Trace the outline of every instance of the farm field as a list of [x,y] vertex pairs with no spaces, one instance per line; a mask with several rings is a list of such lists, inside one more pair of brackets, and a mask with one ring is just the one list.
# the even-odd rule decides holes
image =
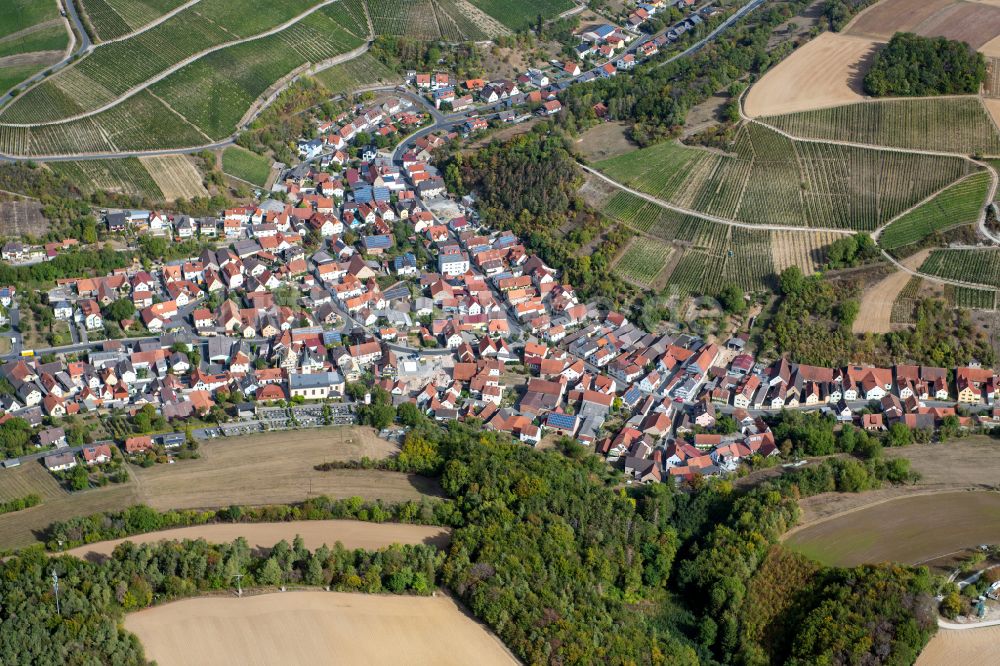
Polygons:
[[37,463],[31,464],[27,463],[12,469],[5,469],[0,477],[0,502],[8,501],[34,493],[42,497],[43,503],[69,496],[69,492],[63,489],[52,475],[48,473],[42,465]]
[[58,4],[53,0],[10,0],[0,4],[0,95],[20,84],[46,67],[59,61],[63,56],[70,43],[70,35],[67,22],[60,17]]
[[1000,642],[1000,626],[980,627],[971,630],[955,630],[939,629],[925,647],[915,662],[915,666],[952,666],[956,664],[972,664],[982,660],[983,655],[991,653]]
[[264,188],[270,175],[272,160],[263,156],[259,155],[239,146],[229,146],[222,152],[222,160],[223,172]]
[[982,172],[973,175],[951,186],[929,201],[894,221],[883,230],[878,239],[880,245],[891,251],[922,240],[936,232],[964,224],[976,222],[985,207],[990,184],[990,177],[988,173]]
[[[918,301],[918,295],[923,284],[923,278],[912,276],[892,302],[888,321],[893,324],[908,324],[913,322],[915,311]],[[929,249],[915,256],[921,257],[921,263],[929,254]],[[861,306],[864,313],[864,299]],[[879,307],[885,306],[879,303]]]
[[358,57],[326,69],[315,75],[316,79],[332,93],[340,93],[353,91],[364,87],[376,85],[392,85],[401,81],[401,77],[369,53],[365,53]]
[[171,201],[207,196],[208,192],[204,186],[201,174],[189,158],[183,155],[168,155],[163,156],[140,157],[139,160],[150,175],[162,193],[164,200]]
[[[145,469],[129,466],[130,479],[127,483],[76,493],[68,493],[26,511],[0,515],[0,548],[24,547],[37,542],[36,533],[57,520],[117,509],[143,502],[157,509],[218,507],[233,504],[258,504],[294,502],[321,495],[339,498],[358,496],[371,500],[402,501],[441,494],[435,482],[426,478],[375,470],[337,470],[321,473],[313,469],[314,464],[335,460],[355,460],[365,456],[380,458],[395,452],[399,447],[378,438],[368,427],[342,427],[274,433],[202,443],[201,458],[170,465],[160,465]],[[0,470],[0,488],[9,473],[17,473],[28,466],[11,470]]]
[[137,197],[151,201],[164,201],[164,193],[139,158],[122,158],[118,159],[71,161],[52,162],[47,165],[52,171],[65,177],[82,191],[88,194],[102,190]]
[[883,0],[860,14],[848,27],[846,33],[886,41],[896,32],[911,32],[928,37],[941,36],[950,39],[967,42],[973,49],[980,49],[1000,34],[1000,6],[990,2],[967,2],[959,0]]
[[80,0],[82,12],[90,26],[98,41],[120,38],[146,25],[182,5],[187,0]]
[[892,561],[915,564],[936,558],[955,550],[993,541],[1000,528],[1000,493],[982,491],[929,494],[897,498],[820,522],[795,533],[785,542],[790,548],[831,566],[854,566],[859,564]]
[[891,315],[893,306],[898,296],[910,280],[910,274],[898,269],[864,291],[861,301],[859,313],[852,325],[852,332],[856,334],[875,333],[889,333],[892,329]]
[[996,287],[1000,287],[1000,248],[985,248],[983,249],[936,249],[920,267],[920,271],[924,273],[954,280]]
[[739,130],[729,155],[667,142],[596,163],[596,167],[612,179],[673,204],[708,214],[755,224],[871,230],[975,169],[970,161],[957,157],[937,156],[792,140],[754,122]]
[[539,15],[544,20],[550,19],[574,7],[572,0],[470,0],[471,3],[513,31],[522,30],[535,24]]
[[246,0],[235,4],[227,0],[202,0],[154,27],[124,40],[99,45],[89,54],[28,90],[0,112],[0,122],[33,124],[57,121],[79,114],[93,111],[117,99],[135,87],[190,57],[205,50],[264,32],[289,20],[318,4],[322,0],[287,0],[278,4],[261,0]]
[[996,299],[997,291],[988,289],[978,289],[976,288],[957,286],[954,291],[955,299],[955,304],[959,307],[974,309],[988,310],[992,310],[996,309]]
[[0,65],[13,65],[26,60],[37,54],[41,59],[54,62],[60,59],[69,42],[69,37],[62,21],[54,21],[34,26],[25,31],[0,39]]
[[859,103],[785,115],[763,118],[764,122],[797,137],[836,140],[894,147],[971,154],[1000,154],[1000,134],[977,96],[957,98],[903,99]]
[[308,550],[314,550],[323,545],[332,546],[339,541],[345,548],[374,550],[394,544],[434,544],[444,548],[450,538],[449,529],[441,527],[392,523],[376,523],[351,520],[306,520],[270,523],[238,524],[229,523],[193,526],[137,535],[127,538],[97,542],[68,550],[67,554],[83,558],[98,556],[109,556],[119,544],[128,541],[137,544],[203,539],[211,543],[229,543],[241,537],[246,539],[250,547],[256,550],[267,550],[281,540],[292,541],[297,535],[301,536]]
[[664,269],[673,250],[669,244],[645,237],[636,237],[631,242],[626,250],[615,265],[614,270],[625,279],[640,286],[649,287]]
[[744,101],[744,112],[751,117],[779,115],[860,101],[863,97],[862,81],[879,43],[868,38],[837,33],[824,32],[795,51],[769,71],[751,88]]
[[361,45],[363,40],[342,27],[337,17],[343,13],[335,3],[319,10],[279,33],[248,43],[226,48],[206,56],[184,67],[152,86],[152,93],[169,102],[170,107],[213,139],[221,139],[231,135],[250,106],[275,83],[293,71],[309,63],[317,63],[347,52]]
[[96,115],[65,123],[32,127],[15,127],[0,125],[0,152],[25,157],[39,157],[85,153],[112,154],[125,151],[196,147],[210,142],[208,137],[169,109],[148,91],[143,91],[120,104]]
[[514,665],[518,663],[488,629],[474,621],[447,594],[427,597],[299,591],[238,598],[210,597],[183,600],[126,615],[125,628],[137,635],[145,648],[146,657],[164,666],[297,664],[335,663],[352,664],[405,664],[416,666],[478,664],[484,666]]
[[404,35],[411,38],[452,42],[485,40],[504,31],[495,21],[472,5],[462,0],[366,0],[375,33],[385,35]]

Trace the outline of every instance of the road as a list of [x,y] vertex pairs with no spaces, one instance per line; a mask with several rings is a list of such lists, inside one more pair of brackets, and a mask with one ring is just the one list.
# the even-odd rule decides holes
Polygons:
[[74,0],[62,0],[67,10],[67,17],[74,24],[78,38],[78,42],[76,50],[57,63],[45,69],[19,84],[0,97],[0,109],[14,97],[14,90],[21,90],[34,85],[45,78],[65,67],[75,58],[90,50],[93,46],[90,38],[79,16]]
[[657,65],[658,66],[665,66],[675,61],[680,58],[685,57],[701,49],[707,43],[712,40],[737,21],[764,4],[767,0],[751,0],[723,22],[702,39],[694,43],[681,53],[677,54]]

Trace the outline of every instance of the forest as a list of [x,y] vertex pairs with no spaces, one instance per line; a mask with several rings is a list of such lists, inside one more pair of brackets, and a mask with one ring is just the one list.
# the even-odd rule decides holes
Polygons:
[[[267,556],[251,556],[244,541],[212,546],[202,541],[138,546],[123,543],[108,563],[100,566],[65,556],[49,561],[36,549],[8,558],[0,568],[0,663],[144,663],[140,644],[120,627],[122,614],[151,604],[231,586],[233,574],[242,573],[244,587],[301,584],[364,592],[427,593],[438,583],[447,586],[525,662],[557,664],[612,663],[622,664],[771,663],[899,663],[898,656],[916,654],[935,628],[923,613],[930,599],[927,571],[886,565],[841,571],[804,563],[801,577],[813,594],[799,595],[800,588],[782,588],[781,571],[767,565],[775,556],[777,538],[797,521],[797,497],[826,489],[823,479],[798,476],[739,492],[727,481],[713,481],[694,493],[680,493],[667,483],[623,490],[616,475],[596,456],[537,451],[473,423],[439,426],[423,415],[404,410],[413,437],[404,466],[439,478],[448,502],[377,508],[358,499],[337,501],[320,498],[292,507],[232,508],[209,512],[158,512],[142,507],[54,524],[48,536],[74,543],[212,520],[239,521],[351,517],[373,520],[435,521],[456,526],[447,553],[425,546],[397,546],[375,552],[322,548],[310,554],[297,542],[280,544]],[[56,613],[49,577],[53,563],[60,576],[61,614]],[[766,583],[784,591],[768,597],[754,591]],[[763,632],[755,624],[762,617],[776,618]]]
[[909,33],[896,33],[885,47],[878,52],[864,80],[864,87],[867,93],[877,97],[976,94],[986,77],[986,62],[983,55],[971,49],[968,44],[940,37],[924,37]]
[[577,191],[582,181],[582,174],[570,152],[567,139],[546,122],[534,127],[532,131],[504,142],[495,141],[470,155],[452,151],[438,161],[450,192],[462,194],[475,190],[480,202],[479,209],[484,222],[495,228],[511,230],[525,241],[527,247],[548,265],[564,272],[564,279],[584,296],[601,296],[616,304],[626,301],[631,295],[628,286],[611,276],[611,260],[628,239],[628,231],[619,225],[609,225],[606,219],[580,199]]

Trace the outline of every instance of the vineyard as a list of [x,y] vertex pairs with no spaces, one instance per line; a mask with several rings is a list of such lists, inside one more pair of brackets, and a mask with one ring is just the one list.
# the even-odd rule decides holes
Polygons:
[[222,158],[223,172],[264,188],[270,175],[272,160],[238,146],[230,146],[223,151]]
[[341,12],[335,3],[314,13],[275,35],[221,50],[191,63],[153,86],[152,92],[168,102],[173,109],[215,140],[231,135],[242,117],[254,102],[273,84],[303,65],[324,61],[361,45],[363,40],[342,28],[336,17]]
[[922,285],[923,280],[918,276],[913,276],[908,281],[906,285],[900,292],[893,303],[890,315],[890,323],[897,324],[909,324],[913,322],[917,301],[917,296]]
[[1000,287],[1000,248],[989,248],[985,249],[935,249],[920,267],[920,272],[953,280],[996,287]]
[[636,236],[615,265],[614,270],[626,280],[643,287],[649,287],[664,269],[673,250],[670,244]]
[[572,0],[469,0],[472,4],[513,31],[520,31],[534,25],[540,15],[543,20],[550,19],[574,7]]
[[82,12],[98,41],[102,41],[119,38],[132,32],[153,21],[184,3],[184,0],[80,0]]
[[16,155],[36,157],[83,153],[107,153],[168,148],[194,147],[208,143],[207,137],[174,113],[146,90],[125,102],[99,114],[63,124],[38,126],[33,128],[0,126],[0,152]]
[[470,15],[477,10],[473,7],[461,7],[462,0],[367,0],[369,15],[376,33],[387,35],[403,35],[414,39],[435,40],[439,39],[450,42],[487,40],[491,36],[479,25],[486,22],[481,20],[478,24]]
[[55,162],[47,164],[52,171],[65,177],[86,194],[105,191],[133,196],[153,202],[161,202],[165,197],[150,174],[137,158]]
[[960,307],[984,310],[992,310],[996,309],[996,297],[997,293],[995,290],[979,289],[968,287],[956,286],[954,292],[955,304]]
[[180,62],[206,49],[265,31],[290,19],[317,4],[321,0],[287,0],[277,3],[260,0],[244,0],[238,4],[227,0],[203,0],[149,30],[121,41],[102,44],[74,64],[59,71],[18,97],[0,113],[0,122],[30,124],[57,121],[67,117],[95,110],[113,101],[135,87]]
[[983,172],[969,177],[953,185],[931,200],[903,216],[885,228],[879,238],[879,244],[888,250],[893,251],[903,246],[918,242],[935,233],[952,227],[977,221],[984,207],[990,184],[989,173]]
[[879,145],[890,147],[929,150],[967,154],[1000,154],[1000,134],[977,96],[964,98],[906,99],[866,102],[764,118],[760,120],[794,136],[805,138],[824,139]]
[[52,2],[40,2],[36,0],[5,0],[0,5],[0,38],[8,36],[49,20],[59,18],[58,5]]
[[666,142],[596,163],[598,168],[611,178],[676,205],[699,212],[748,223],[872,230],[937,191],[975,170],[971,161],[956,157],[925,155],[812,142],[796,142],[753,122],[739,131],[729,154],[688,147],[674,142]]
[[332,93],[347,92],[374,85],[388,85],[397,83],[402,79],[399,75],[374,57],[366,53],[358,57],[331,67],[320,72],[314,77]]

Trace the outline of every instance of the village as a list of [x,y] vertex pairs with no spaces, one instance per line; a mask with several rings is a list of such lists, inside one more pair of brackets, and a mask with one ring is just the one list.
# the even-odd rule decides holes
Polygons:
[[[436,132],[412,141],[396,164],[386,152],[356,142],[360,134],[379,134],[390,123],[421,118],[396,96],[320,124],[321,151],[285,174],[265,200],[200,219],[148,211],[107,212],[104,221],[110,233],[162,235],[178,241],[196,239],[205,246],[198,255],[147,267],[135,264],[102,277],[63,278],[44,295],[55,319],[73,324],[73,345],[12,353],[0,369],[6,390],[0,394],[1,424],[19,418],[32,429],[37,456],[54,472],[109,463],[115,445],[130,459],[174,452],[194,439],[355,421],[357,404],[368,403],[377,385],[397,405],[408,402],[440,422],[475,419],[530,446],[549,446],[564,437],[595,450],[637,483],[730,474],[745,461],[782,454],[765,417],[790,409],[820,411],[874,433],[896,424],[929,432],[951,418],[963,429],[1000,424],[997,375],[970,359],[968,366],[952,369],[913,366],[824,368],[756,358],[746,351],[746,333],[715,342],[678,332],[645,332],[621,314],[584,300],[512,233],[481,224],[474,197],[451,198],[432,161],[435,150],[456,138],[454,133]],[[155,431],[141,436],[122,429],[118,437],[68,446],[64,418],[134,417],[154,413]],[[16,310],[17,289],[0,289],[0,304]],[[122,300],[135,310],[132,319],[112,320]],[[104,339],[111,320],[125,333],[121,339]],[[347,387],[360,381],[371,389],[352,397]]]

